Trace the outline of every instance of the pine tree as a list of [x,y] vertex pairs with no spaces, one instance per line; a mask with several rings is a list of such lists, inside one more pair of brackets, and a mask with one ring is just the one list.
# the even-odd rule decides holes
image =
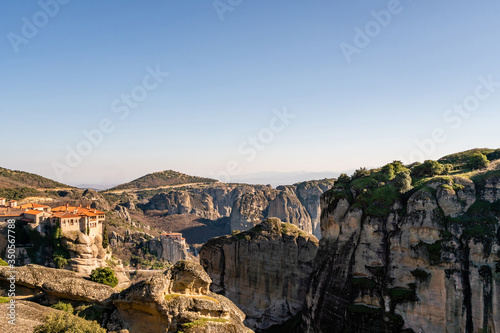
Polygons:
[[107,226],[108,225],[104,224],[103,231],[102,245],[104,249],[108,248],[109,244],[109,241],[107,231]]

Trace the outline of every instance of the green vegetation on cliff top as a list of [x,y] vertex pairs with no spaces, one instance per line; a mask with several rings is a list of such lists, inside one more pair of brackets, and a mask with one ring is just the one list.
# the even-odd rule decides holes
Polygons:
[[171,186],[187,184],[198,183],[213,183],[218,181],[214,179],[192,176],[170,170],[148,174],[144,176],[125,184],[119,185],[107,191],[112,191],[132,189],[144,189],[160,187],[165,186]]
[[366,215],[376,217],[384,217],[389,215],[396,200],[407,198],[416,191],[420,189],[427,189],[432,192],[436,191],[426,186],[432,182],[438,181],[442,183],[441,187],[456,191],[462,189],[462,185],[455,183],[453,176],[459,176],[472,179],[477,184],[484,183],[485,179],[500,174],[500,170],[486,170],[491,161],[500,160],[500,150],[486,149],[474,149],[468,151],[446,156],[437,161],[428,160],[423,163],[416,163],[406,166],[399,161],[395,161],[377,169],[368,170],[364,168],[357,169],[352,176],[342,174],[327,195],[332,205],[342,199],[347,199],[353,208],[361,209]]

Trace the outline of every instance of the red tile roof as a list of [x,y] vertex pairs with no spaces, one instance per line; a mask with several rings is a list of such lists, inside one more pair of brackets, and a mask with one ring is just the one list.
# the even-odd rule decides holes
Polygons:
[[57,212],[52,215],[59,218],[81,218],[81,216],[80,215],[76,215],[70,212]]
[[32,203],[26,203],[28,204],[19,205],[20,208],[50,208],[49,206],[45,205],[38,204]]
[[37,215],[43,213],[42,211],[36,210],[28,210],[24,212],[24,214],[35,215]]
[[101,215],[105,214],[104,212],[89,208],[82,207],[68,206],[60,206],[52,209],[52,211],[56,212],[59,211],[64,211],[75,212],[75,210],[77,214],[87,213],[91,213]]

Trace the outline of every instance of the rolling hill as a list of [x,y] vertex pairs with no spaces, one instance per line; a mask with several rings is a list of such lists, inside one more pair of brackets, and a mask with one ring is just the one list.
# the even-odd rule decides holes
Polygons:
[[122,184],[108,190],[106,191],[108,192],[124,190],[139,190],[152,189],[161,187],[182,185],[187,184],[202,183],[207,184],[217,182],[217,180],[213,179],[194,176],[187,175],[182,173],[170,170],[166,170],[166,171],[151,173],[132,181],[128,183]]
[[11,199],[19,200],[24,198],[33,196],[36,197],[45,197],[46,195],[45,191],[49,190],[64,189],[68,189],[72,187],[44,177],[32,173],[16,170],[12,170],[0,167],[0,197],[4,197]]

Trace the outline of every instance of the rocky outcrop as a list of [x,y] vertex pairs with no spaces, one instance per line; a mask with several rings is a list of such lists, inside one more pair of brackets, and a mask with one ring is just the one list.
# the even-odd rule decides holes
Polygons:
[[65,249],[69,252],[71,259],[69,259],[67,268],[84,275],[90,275],[91,271],[96,268],[106,266],[105,259],[110,259],[111,255],[102,247],[102,237],[98,235],[94,237],[91,237],[79,231],[63,232],[61,239],[61,243]]
[[185,241],[185,239],[164,234],[159,237],[151,240],[147,243],[150,253],[155,254],[159,260],[164,260],[169,261],[174,264],[179,261],[183,260],[187,260],[189,258],[188,247]]
[[0,304],[0,316],[3,320],[0,320],[0,332],[33,333],[35,326],[42,324],[44,319],[47,315],[61,313],[62,311],[51,308],[45,307],[35,303],[27,301],[17,300],[15,304],[15,326],[9,323],[10,318],[9,315],[10,314],[9,303]]
[[301,203],[293,189],[286,187],[279,187],[280,192],[274,200],[269,203],[268,216],[277,218],[297,226],[302,230],[308,233],[312,233],[314,227],[312,223],[311,218],[305,207]]
[[[79,231],[63,232],[61,239],[62,246],[68,251],[70,258],[65,268],[69,269],[78,273],[79,276],[89,276],[95,268],[108,267],[111,261],[111,251],[103,248],[102,243],[102,238],[99,234],[93,237],[85,234]],[[125,272],[121,263],[113,264],[113,269],[119,281],[118,288],[127,288],[130,284],[130,280]]]
[[211,290],[227,297],[237,305],[248,316],[244,324],[253,329],[265,329],[277,324],[281,324],[298,313],[302,308],[309,279],[313,269],[313,263],[318,247],[318,240],[313,235],[307,234],[291,224],[283,223],[278,218],[270,218],[249,231],[230,236],[225,236],[213,239],[204,245],[200,253],[200,261],[212,279]]
[[245,231],[252,228],[268,216],[268,208],[271,202],[275,199],[279,192],[269,187],[258,191],[254,191],[247,193],[236,199],[233,205],[230,217],[231,231]]
[[129,212],[127,208],[127,207],[120,205],[116,205],[113,213],[119,218],[128,223],[132,223],[132,220]]
[[116,308],[111,315],[107,325],[109,331],[127,330],[131,333],[167,332],[177,332],[182,331],[186,333],[203,332],[230,332],[237,333],[250,331],[242,324],[245,316],[233,303],[226,298],[209,291],[211,280],[202,267],[198,264],[185,261],[181,261],[162,274],[156,275],[146,280],[134,285],[120,293],[113,303]]
[[299,332],[500,332],[500,213],[495,172],[485,172],[470,180],[458,177],[438,177],[406,193],[396,195],[392,184],[374,181],[369,189],[361,187],[362,180],[334,188],[323,196],[321,226],[323,236],[315,263],[315,270],[308,290],[302,323]]
[[[93,303],[100,304],[106,304],[110,301],[110,297],[116,292],[113,288],[105,285],[89,281],[82,278],[76,273],[71,271],[60,269],[56,269],[35,265],[27,265],[29,266],[17,267],[14,269],[15,273],[15,283],[18,285],[42,291],[52,298],[72,301]],[[12,269],[7,266],[0,266],[0,280],[7,281],[11,276]]]
[[96,191],[91,189],[86,189],[83,193],[81,198],[81,202],[85,205],[91,205],[92,207],[102,211],[107,211],[111,210],[111,206],[110,208],[108,201],[100,194]]
[[156,195],[145,205],[141,207],[145,210],[152,210],[167,211],[168,215],[179,214],[193,214],[206,219],[215,220],[229,216],[232,230],[244,231],[250,229],[268,217],[277,217],[286,222],[292,223],[307,232],[312,232],[317,238],[321,236],[319,225],[320,211],[320,196],[333,185],[333,180],[326,179],[319,181],[311,181],[288,186],[281,186],[275,189],[270,186],[258,185],[229,185],[219,184],[185,190],[178,190]]
[[500,176],[496,175],[488,178],[484,181],[484,185],[480,190],[480,195],[481,199],[487,201],[491,203],[493,203],[499,200],[500,200]]

